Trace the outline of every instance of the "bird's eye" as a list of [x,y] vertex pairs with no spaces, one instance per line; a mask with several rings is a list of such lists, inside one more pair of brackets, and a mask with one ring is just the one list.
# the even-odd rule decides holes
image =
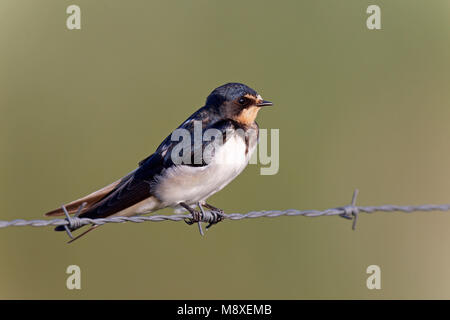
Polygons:
[[248,98],[242,97],[238,100],[238,103],[243,106],[248,105],[250,101]]

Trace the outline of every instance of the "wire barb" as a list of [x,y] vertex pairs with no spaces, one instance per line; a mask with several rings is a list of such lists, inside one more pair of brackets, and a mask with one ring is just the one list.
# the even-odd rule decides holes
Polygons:
[[356,205],[357,198],[359,193],[359,189],[355,189],[352,198],[351,204],[341,208],[345,211],[340,216],[347,219],[353,220],[352,226],[352,230],[356,230],[356,225],[358,218],[359,213],[359,209]]
[[[67,225],[64,225],[65,230],[69,237],[72,239],[74,238],[72,234],[71,233],[70,229],[72,228],[73,224],[72,219],[69,214],[65,206],[66,205],[62,205],[62,209],[66,217],[66,219],[68,223]],[[79,211],[81,211],[80,209]],[[81,206],[80,207],[81,209]]]

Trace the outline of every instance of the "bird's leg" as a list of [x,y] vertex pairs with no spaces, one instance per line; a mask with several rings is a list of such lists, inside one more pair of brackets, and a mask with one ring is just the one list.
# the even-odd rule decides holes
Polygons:
[[193,218],[185,219],[185,222],[189,225],[191,225],[197,222],[200,222],[201,220],[201,212],[198,211],[191,208],[190,206],[183,202],[180,202],[179,205],[186,209],[186,210],[192,214]]
[[203,202],[203,206],[209,209],[213,215],[214,217],[214,221],[210,222],[206,227],[206,229],[209,229],[212,225],[216,224],[221,221],[224,220],[224,211],[221,209],[215,207],[205,202],[204,204]]

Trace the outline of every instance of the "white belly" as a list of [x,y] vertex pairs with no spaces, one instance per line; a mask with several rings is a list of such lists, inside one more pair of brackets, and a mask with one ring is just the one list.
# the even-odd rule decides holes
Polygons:
[[242,138],[238,136],[232,136],[224,145],[217,149],[212,160],[208,165],[201,167],[194,167],[185,165],[181,165],[170,168],[163,172],[161,176],[157,178],[154,191],[157,198],[161,201],[164,206],[176,206],[179,202],[184,202],[188,204],[194,204],[200,201],[203,201],[224,187],[243,171],[247,165],[250,157],[254,150],[256,143],[249,148],[247,155],[245,153],[246,149],[246,145]]

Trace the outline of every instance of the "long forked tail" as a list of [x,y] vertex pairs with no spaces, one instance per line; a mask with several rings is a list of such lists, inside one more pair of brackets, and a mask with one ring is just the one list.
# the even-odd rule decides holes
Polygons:
[[[77,212],[82,204],[85,203],[85,205],[80,213],[83,213],[96,203],[105,197],[114,190],[121,180],[118,180],[105,187],[79,199],[73,201],[65,205],[65,207],[69,214],[73,214]],[[45,216],[61,216],[65,214],[63,209],[61,207],[46,213]]]
[[[75,216],[83,215],[93,207],[97,203],[104,198],[113,191],[119,184],[123,180],[131,176],[131,173],[124,178],[116,181],[105,187],[90,194],[86,196],[71,202],[61,207],[46,213],[45,216],[58,216],[75,214]],[[79,238],[94,229],[95,225],[69,242],[70,243]],[[57,226],[54,231],[66,231],[66,226]],[[75,228],[70,228],[70,231],[73,231],[81,227],[77,227]]]
[[[103,218],[114,214],[122,210],[124,214],[128,211],[135,213],[135,209],[133,205],[138,203],[148,197],[148,184],[145,180],[139,181],[137,190],[142,191],[136,195],[135,185],[131,188],[132,192],[122,193],[123,190],[130,191],[126,188],[133,180],[136,169],[121,179],[116,181],[109,185],[86,196],[71,202],[64,206],[46,213],[46,216],[55,216],[64,215],[69,219],[71,214],[75,214],[75,217],[84,218]],[[71,232],[83,226],[73,225],[68,228],[66,224],[65,226],[56,226],[55,231],[67,231],[72,238]],[[69,242],[71,242],[83,236],[97,227],[99,225],[94,225],[86,231]],[[110,205],[110,200],[115,202],[113,206]],[[105,208],[109,210],[100,210]],[[125,198],[124,194],[128,195]]]

